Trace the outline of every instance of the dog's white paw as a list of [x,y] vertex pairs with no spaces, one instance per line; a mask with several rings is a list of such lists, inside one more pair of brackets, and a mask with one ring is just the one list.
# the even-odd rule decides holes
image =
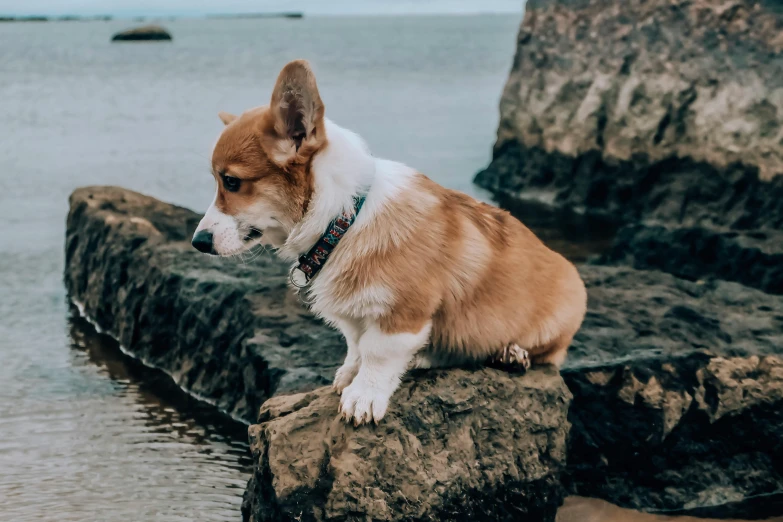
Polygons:
[[358,363],[352,364],[344,363],[336,372],[332,386],[332,387],[338,394],[342,394],[345,388],[349,386],[357,374],[359,367]]
[[343,419],[347,422],[352,422],[356,426],[374,421],[377,424],[384,416],[387,410],[391,394],[383,390],[374,387],[368,386],[354,380],[355,381],[344,389],[341,398],[339,410]]

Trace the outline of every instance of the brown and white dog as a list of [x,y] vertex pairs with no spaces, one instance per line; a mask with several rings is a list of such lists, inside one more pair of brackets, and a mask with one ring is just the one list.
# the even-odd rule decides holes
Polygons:
[[529,229],[505,211],[477,201],[464,194],[444,188],[406,165],[373,157],[360,137],[326,119],[313,72],[305,60],[288,63],[279,74],[269,105],[252,109],[238,116],[220,113],[225,126],[212,155],[212,170],[217,183],[216,197],[198,227],[192,243],[201,251],[224,256],[236,255],[262,244],[272,246],[283,259],[295,261],[321,238],[331,221],[345,211],[352,212],[355,195],[366,195],[363,207],[318,274],[305,289],[312,311],[340,330],[347,341],[347,358],[335,376],[334,389],[341,394],[340,411],[346,420],[359,424],[382,419],[403,374],[410,369],[448,366],[500,357],[523,363],[529,352],[532,362],[560,365],[586,311],[586,291],[574,265],[545,246]]

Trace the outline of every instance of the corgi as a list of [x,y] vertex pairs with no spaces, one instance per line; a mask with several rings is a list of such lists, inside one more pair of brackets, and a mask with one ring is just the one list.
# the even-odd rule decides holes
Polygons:
[[214,148],[211,164],[217,187],[214,200],[193,235],[193,247],[208,254],[232,257],[264,244],[293,265],[290,279],[318,316],[341,331],[347,343],[347,356],[334,377],[333,388],[341,395],[339,414],[354,425],[381,421],[403,375],[410,369],[442,367],[492,360],[525,368],[531,363],[562,365],[571,341],[584,319],[587,291],[574,265],[544,245],[528,228],[505,211],[443,187],[406,165],[373,157],[363,139],[327,119],[314,74],[306,60],[289,62],[279,74],[269,104],[235,115],[220,113],[224,128]]

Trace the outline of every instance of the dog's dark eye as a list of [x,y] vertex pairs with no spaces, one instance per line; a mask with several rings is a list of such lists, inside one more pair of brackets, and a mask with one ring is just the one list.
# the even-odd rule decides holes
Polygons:
[[223,184],[226,190],[230,192],[237,192],[239,189],[242,181],[238,178],[231,176],[223,175]]

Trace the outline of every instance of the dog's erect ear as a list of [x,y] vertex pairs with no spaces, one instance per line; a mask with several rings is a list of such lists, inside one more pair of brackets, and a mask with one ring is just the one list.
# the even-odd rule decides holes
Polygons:
[[218,115],[221,121],[226,125],[230,124],[232,122],[238,118],[234,115],[226,112],[220,111]]
[[314,74],[306,60],[297,60],[289,63],[280,72],[272,94],[270,105],[274,120],[274,129],[279,141],[273,159],[282,164],[288,163],[298,157],[307,158],[323,143],[324,107],[319,94]]

